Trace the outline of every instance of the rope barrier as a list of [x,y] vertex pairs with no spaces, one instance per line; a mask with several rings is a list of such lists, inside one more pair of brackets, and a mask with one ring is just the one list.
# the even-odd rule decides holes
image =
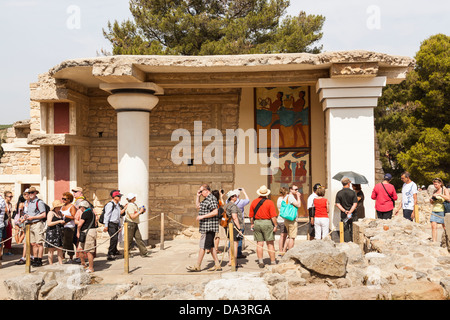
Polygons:
[[[122,225],[117,232],[110,236],[103,242],[95,246],[90,248],[86,248],[82,250],[75,250],[65,249],[54,245],[49,242],[44,238],[44,243],[45,243],[54,248],[62,250],[64,252],[73,253],[90,251],[95,249],[101,246],[107,242],[116,235],[123,229],[123,225]],[[139,223],[143,223],[151,221],[156,218],[160,216],[160,214],[157,215],[149,219],[142,221]],[[15,237],[16,233],[9,238],[0,242],[0,245],[9,240]],[[45,227],[44,230],[40,233],[41,235],[45,233],[46,233]],[[21,229],[24,232],[23,228],[19,228],[19,233]]]
[[[85,252],[93,250],[103,245],[109,241],[124,229],[122,224],[117,232],[110,236],[103,242],[98,244],[93,247],[85,249],[79,250],[78,249],[74,250],[66,249],[56,246],[49,242],[44,238],[44,242],[51,247],[67,252],[75,253],[80,252]],[[241,237],[257,248],[261,248],[265,251],[269,253],[273,253],[278,254],[282,251],[272,250],[260,245],[256,242],[245,235],[233,224],[233,227]],[[224,248],[220,262],[221,265],[224,260],[224,257],[228,250],[229,232],[228,228],[226,228],[226,236]],[[18,234],[25,232],[24,228],[19,227],[18,229],[14,228],[15,233],[7,239],[0,241],[0,245],[14,238]],[[168,220],[186,228],[192,228],[193,226],[186,225],[178,221],[167,215]],[[156,215],[138,223],[147,223],[161,216],[161,214]],[[167,274],[161,273],[153,273],[150,275],[185,275],[188,273],[171,273]],[[333,232],[337,230],[333,224],[332,228],[329,232],[326,237],[330,236]],[[215,274],[229,271],[216,271],[205,273],[208,274]],[[300,228],[304,226],[309,224],[309,222],[305,222],[296,228]],[[46,233],[46,229],[45,227],[41,234]],[[431,215],[438,215],[431,213]]]

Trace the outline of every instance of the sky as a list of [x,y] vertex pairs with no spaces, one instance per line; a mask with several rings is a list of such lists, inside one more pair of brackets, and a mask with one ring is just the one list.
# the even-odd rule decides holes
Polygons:
[[[94,57],[102,50],[111,51],[110,43],[104,38],[102,30],[106,29],[108,21],[122,21],[132,17],[129,11],[129,0],[0,0],[0,59],[1,63],[0,76],[0,124],[11,124],[16,121],[29,119],[29,84],[37,81],[38,74],[46,72],[66,59]],[[323,51],[367,50],[395,55],[414,57],[422,41],[437,33],[450,34],[450,0],[430,0],[426,1],[410,0],[316,0],[312,1],[292,0],[286,14],[295,16],[302,10],[308,14],[323,15],[326,19],[323,28],[323,37],[319,43],[323,45]]]

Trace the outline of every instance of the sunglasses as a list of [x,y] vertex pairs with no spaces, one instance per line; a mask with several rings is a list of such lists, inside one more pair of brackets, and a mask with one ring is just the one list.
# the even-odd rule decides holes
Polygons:
[[66,201],[68,199],[66,198],[62,198],[63,201]]

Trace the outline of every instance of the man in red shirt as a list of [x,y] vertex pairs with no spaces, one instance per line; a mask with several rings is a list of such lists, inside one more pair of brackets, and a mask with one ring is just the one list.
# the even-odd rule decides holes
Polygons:
[[395,206],[395,200],[397,200],[397,194],[394,186],[390,182],[392,179],[392,175],[388,173],[385,174],[383,182],[376,184],[374,188],[372,193],[371,198],[376,201],[375,208],[377,213],[377,217],[381,219],[391,219],[392,217],[393,210]]
[[277,227],[277,215],[274,203],[268,198],[271,191],[265,186],[261,186],[256,193],[260,196],[251,203],[249,215],[252,230],[254,231],[254,237],[257,243],[257,255],[260,268],[264,268],[263,255],[263,250],[264,242],[266,242],[270,259],[272,264],[276,264],[274,243],[275,237],[274,237]]

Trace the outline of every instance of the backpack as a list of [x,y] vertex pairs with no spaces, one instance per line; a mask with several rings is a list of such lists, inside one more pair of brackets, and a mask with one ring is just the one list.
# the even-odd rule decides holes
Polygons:
[[104,220],[105,212],[106,205],[110,203],[111,202],[113,203],[113,208],[111,211],[112,213],[112,210],[114,210],[115,206],[114,202],[112,201],[108,202],[107,204],[106,203],[102,210],[102,212],[100,216],[98,221],[100,224],[104,224]]
[[39,210],[38,205],[39,201],[43,201],[41,202],[43,203],[45,207],[46,217],[43,218],[42,221],[46,221],[46,218],[48,213],[51,209],[50,208],[43,200],[39,199],[37,199],[36,203],[36,207],[35,211],[36,213],[40,213]]
[[229,217],[224,209],[225,208],[220,207],[219,210],[219,217],[221,211],[221,216],[222,216],[219,222],[221,227],[227,228],[231,219],[231,217]]

